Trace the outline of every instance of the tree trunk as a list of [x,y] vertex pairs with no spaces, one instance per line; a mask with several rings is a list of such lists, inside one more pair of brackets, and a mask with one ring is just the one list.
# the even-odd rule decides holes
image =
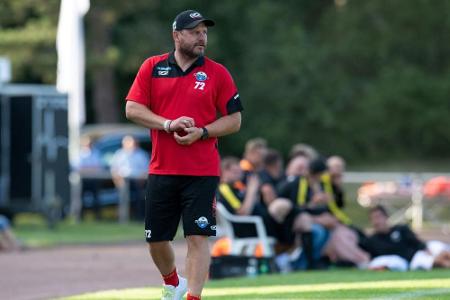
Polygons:
[[113,22],[113,15],[100,5],[92,5],[88,19],[90,27],[90,42],[89,49],[92,55],[92,69],[91,73],[93,77],[92,97],[96,123],[116,123],[120,121],[120,114],[115,83],[114,62],[108,55],[108,50],[111,46],[111,33]]

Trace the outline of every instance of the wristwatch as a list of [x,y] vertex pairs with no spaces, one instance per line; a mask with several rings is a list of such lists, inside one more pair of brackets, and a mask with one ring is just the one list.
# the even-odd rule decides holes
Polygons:
[[202,131],[201,140],[205,140],[209,138],[209,133],[207,129],[205,128],[207,127],[202,127],[203,133]]

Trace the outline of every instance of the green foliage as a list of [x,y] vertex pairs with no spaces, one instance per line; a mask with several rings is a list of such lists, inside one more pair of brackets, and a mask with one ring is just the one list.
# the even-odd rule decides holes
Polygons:
[[21,0],[17,1],[3,1],[0,5],[0,55],[9,57],[12,63],[14,80],[21,82],[54,83],[56,79],[56,51],[55,46],[57,14],[59,7],[59,1],[55,0]]
[[[450,132],[446,123],[450,106],[450,44],[447,39],[450,34],[450,1],[436,0],[432,5],[426,0],[333,1],[329,0],[277,1],[152,1],[144,0],[126,1],[99,0],[91,2],[91,8],[86,19],[88,74],[88,101],[99,101],[89,92],[93,89],[95,70],[108,67],[114,74],[114,83],[117,106],[122,107],[124,98],[139,66],[146,57],[172,50],[171,24],[174,17],[179,11],[189,8],[197,9],[216,20],[217,26],[210,30],[208,55],[228,67],[236,82],[245,106],[242,133],[222,139],[221,153],[240,155],[246,140],[251,137],[260,136],[267,138],[272,146],[286,154],[293,143],[308,142],[325,154],[339,153],[352,161],[373,161],[403,158],[411,160],[429,158],[448,159],[450,151]],[[12,57],[15,81],[55,83],[56,52],[54,48],[59,0],[7,0],[0,3],[0,54]]]

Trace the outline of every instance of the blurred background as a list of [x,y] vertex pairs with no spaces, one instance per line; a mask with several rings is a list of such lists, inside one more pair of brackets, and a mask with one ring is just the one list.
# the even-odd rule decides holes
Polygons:
[[[101,182],[101,206],[117,205],[119,197],[109,177],[110,159],[114,152],[121,147],[121,138],[128,134],[134,134],[145,149],[150,150],[152,144],[146,138],[146,131],[128,124],[124,116],[124,99],[140,65],[147,57],[172,50],[171,25],[175,14],[188,8],[197,9],[216,21],[216,26],[210,29],[207,55],[226,66],[235,79],[245,108],[241,133],[221,139],[220,150],[223,155],[242,156],[245,142],[252,137],[262,137],[286,158],[291,147],[297,143],[308,143],[325,156],[337,154],[345,158],[348,171],[356,172],[347,183],[350,214],[356,214],[356,223],[367,225],[365,213],[357,202],[359,186],[366,181],[388,180],[411,182],[419,178],[422,183],[436,175],[448,173],[450,168],[450,132],[448,124],[450,108],[450,44],[447,39],[450,35],[450,1],[404,0],[393,1],[319,0],[287,1],[228,1],[92,0],[84,16],[80,13],[84,32],[86,69],[84,99],[85,113],[79,124],[78,143],[83,136],[89,136],[97,145],[109,183]],[[56,86],[58,56],[56,45],[60,7],[59,0],[7,0],[0,3],[0,56],[9,61],[10,75],[2,90],[6,98],[19,94],[12,89],[14,84],[33,84],[27,95],[65,98],[56,90],[42,90],[39,85]],[[82,179],[68,176],[75,168],[72,156],[72,165],[66,164],[60,174],[66,174],[67,182],[55,185],[63,189],[57,201],[49,200],[44,204],[47,218],[52,218],[51,208],[56,207],[57,220],[70,214],[70,204],[75,188]],[[56,104],[54,124],[63,129],[62,136],[68,138],[71,128],[64,128],[64,111],[61,117]],[[15,210],[7,209],[12,200],[3,193],[3,214],[15,215]],[[28,154],[12,151],[10,160],[25,161]],[[114,206],[111,211],[102,211],[103,219],[116,218],[118,214]],[[83,196],[83,207],[92,207],[92,193]],[[17,200],[33,194],[32,187],[28,193],[19,188]],[[42,196],[54,182],[41,183]],[[20,214],[18,220],[33,220],[37,216]],[[22,166],[24,171],[32,179],[32,166]],[[34,200],[33,208],[42,206],[43,197]],[[10,132],[20,132],[22,119]],[[24,133],[33,138],[32,123]],[[15,209],[21,213],[37,209]],[[410,196],[404,196],[405,203],[411,203]],[[27,230],[22,233],[25,239],[29,238]],[[62,161],[68,161],[61,149]],[[87,219],[96,215],[88,211]],[[14,120],[20,119],[11,112]]]

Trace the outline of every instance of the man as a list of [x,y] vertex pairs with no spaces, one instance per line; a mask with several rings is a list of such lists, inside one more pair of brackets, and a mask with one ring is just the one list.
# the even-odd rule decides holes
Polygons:
[[262,202],[267,206],[277,197],[276,186],[282,181],[283,177],[283,161],[282,157],[279,152],[273,149],[268,149],[266,154],[263,159],[263,168],[258,174],[260,178],[261,182],[261,186],[260,190]]
[[122,147],[115,152],[111,160],[111,173],[114,184],[123,198],[123,193],[128,193],[131,209],[132,217],[138,220],[142,220],[144,216],[144,196],[142,192],[142,187],[146,184],[144,179],[148,169],[149,158],[147,152],[140,148],[138,140],[134,137],[130,135],[125,135],[122,140]]
[[[259,200],[258,196],[259,180],[256,174],[249,176],[246,187],[241,181],[243,171],[240,167],[238,158],[229,156],[222,159],[221,166],[221,180],[218,191],[217,199],[230,213],[243,216],[254,215],[258,215],[258,204]],[[214,243],[211,252],[212,256],[218,256],[229,255],[231,250],[231,240],[227,237],[223,237]],[[253,237],[257,235],[254,225],[242,223],[233,223],[232,226],[235,235],[240,238]]]
[[[101,181],[97,178],[93,178],[90,176],[100,174],[106,169],[102,161],[101,153],[93,145],[92,140],[89,136],[85,136],[80,139],[80,153],[77,161],[74,165],[74,169],[80,174],[82,182],[82,200],[86,194],[90,193],[93,199],[92,206],[95,216],[98,221],[101,217],[101,210],[98,196]],[[85,211],[84,201],[82,201],[81,214],[83,218]]]
[[367,264],[368,260],[368,255],[357,246],[358,238],[358,234],[343,224],[350,224],[350,220],[347,216],[341,209],[343,201],[339,197],[327,173],[327,168],[325,162],[319,158],[310,162],[307,176],[299,176],[283,185],[281,185],[278,194],[279,198],[273,201],[269,208],[271,215],[280,222],[287,222],[292,223],[293,231],[301,233],[302,246],[307,260],[309,268],[314,268],[315,261],[317,259],[314,248],[316,234],[313,231],[314,227],[326,228],[330,231],[331,235],[329,240],[323,251],[333,262],[344,261],[353,263],[360,266]]
[[262,138],[254,138],[247,141],[245,145],[245,148],[242,160],[240,162],[240,166],[244,172],[242,180],[246,184],[247,177],[252,174],[259,172],[263,167],[263,159],[266,154],[267,150],[267,141]]
[[337,187],[342,190],[343,180],[343,176],[346,168],[346,164],[344,159],[341,157],[337,155],[333,155],[327,159],[327,164],[328,172],[330,176],[332,183]]
[[222,160],[221,167],[221,182],[219,187],[218,200],[222,202],[227,209],[229,211],[234,214],[241,215],[248,215],[257,214],[258,198],[258,191],[260,183],[258,176],[254,174],[249,177],[246,186],[242,187],[239,180],[242,178],[242,170],[240,167],[238,158],[232,157],[227,157]]
[[[450,247],[442,242],[436,241],[422,242],[407,225],[399,225],[391,226],[388,222],[388,214],[386,210],[383,206],[379,205],[372,208],[369,212],[369,218],[375,233],[366,239],[361,243],[362,247],[368,251],[373,259],[369,267],[375,269],[384,268],[405,270],[409,267],[411,269],[430,269],[434,267],[450,268]],[[403,264],[399,264],[398,261],[403,261]]]
[[19,250],[21,247],[19,242],[16,238],[12,230],[8,219],[4,216],[0,214],[0,252],[5,251],[12,251]]
[[[204,18],[198,11],[188,10],[177,15],[174,22],[172,36],[176,47],[173,52],[151,57],[144,62],[139,71],[127,97],[126,114],[128,119],[151,129],[153,148],[147,187],[145,232],[151,255],[164,280],[162,299],[181,299],[188,288],[187,299],[200,299],[204,283],[207,276],[210,260],[207,237],[215,235],[215,196],[220,174],[220,161],[217,143],[217,137],[237,132],[240,128],[242,107],[237,89],[226,68],[204,56],[207,43],[208,27],[214,26],[214,21]],[[178,276],[175,266],[173,250],[170,241],[174,238],[181,215],[183,220],[183,227],[188,247],[186,263],[187,280]]]

